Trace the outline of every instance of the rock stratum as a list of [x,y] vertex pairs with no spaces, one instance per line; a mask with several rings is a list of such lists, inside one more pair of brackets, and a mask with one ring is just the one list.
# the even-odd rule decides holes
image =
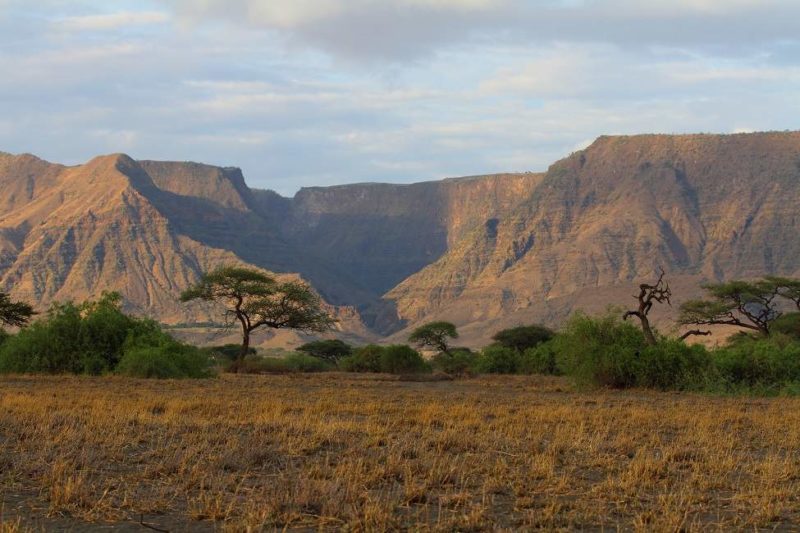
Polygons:
[[[47,162],[30,155],[0,154],[0,287],[44,310],[52,301],[95,297],[103,290],[120,290],[130,310],[170,323],[213,321],[214,309],[178,304],[177,294],[206,270],[223,263],[248,264],[308,280],[339,315],[341,332],[355,339],[402,338],[407,328],[430,319],[450,319],[462,328],[464,344],[481,344],[498,328],[535,321],[557,324],[578,307],[597,312],[610,303],[629,304],[634,287],[663,267],[679,300],[697,296],[700,282],[771,274],[800,276],[800,132],[723,135],[649,135],[600,138],[589,147],[553,164],[545,173],[496,174],[403,185],[371,183],[302,189],[292,198],[248,187],[240,170],[192,163],[136,161],[122,154],[99,157],[83,165],[70,167]],[[666,325],[670,309],[662,309],[659,316]]]

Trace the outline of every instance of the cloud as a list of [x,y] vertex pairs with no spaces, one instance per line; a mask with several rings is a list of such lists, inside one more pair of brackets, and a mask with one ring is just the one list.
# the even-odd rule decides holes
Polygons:
[[57,29],[74,32],[91,31],[109,31],[127,27],[146,25],[162,24],[168,22],[170,18],[167,13],[158,11],[146,11],[144,12],[120,12],[108,14],[94,15],[72,16],[63,18],[55,22],[54,25]]
[[442,47],[481,43],[489,39],[510,43],[603,42],[631,47],[700,45],[738,48],[772,42],[797,40],[796,22],[800,17],[800,4],[794,0],[681,0],[661,1],[621,0],[233,0],[164,0],[181,20],[197,23],[222,20],[247,28],[279,32],[293,43],[311,47],[343,60],[368,62],[417,60],[440,51]]

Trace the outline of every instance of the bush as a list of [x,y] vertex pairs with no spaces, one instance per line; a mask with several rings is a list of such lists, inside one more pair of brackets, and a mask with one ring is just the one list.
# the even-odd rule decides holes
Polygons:
[[384,348],[381,346],[372,344],[355,349],[352,355],[344,358],[339,361],[339,368],[348,372],[371,372],[376,373],[381,372],[381,355]]
[[398,374],[409,374],[425,372],[430,370],[430,367],[418,352],[409,346],[405,345],[391,345],[383,348],[380,358],[380,371],[385,373]]
[[631,387],[636,385],[637,358],[645,345],[643,334],[637,327],[621,320],[619,313],[610,310],[606,315],[599,317],[590,317],[580,312],[573,315],[560,335],[554,340],[559,368],[580,386],[607,386],[617,388]]
[[480,373],[503,374],[514,374],[518,372],[520,367],[520,355],[516,350],[499,345],[490,345],[482,350],[479,356],[476,358],[474,368],[476,372]]
[[521,353],[529,349],[548,341],[554,337],[554,332],[548,328],[540,325],[532,325],[528,326],[520,326],[499,331],[491,338],[502,346],[516,350]]
[[207,354],[198,348],[176,341],[163,332],[157,335],[151,335],[130,339],[125,348],[124,353],[117,367],[116,373],[130,377],[170,379],[185,378],[202,378],[211,377],[213,373],[210,368],[211,362]]
[[[46,315],[10,338],[0,346],[0,372],[35,373],[72,373],[97,375],[116,370],[123,357],[137,348],[148,348],[149,352],[141,351],[133,357],[137,360],[137,368],[145,368],[145,361],[164,361],[167,354],[175,354],[180,359],[191,359],[188,363],[182,360],[168,366],[164,372],[170,374],[175,372],[176,364],[179,372],[195,373],[190,363],[201,358],[189,352],[191,347],[178,343],[161,330],[160,326],[152,320],[135,318],[124,314],[120,308],[121,300],[117,293],[104,293],[100,299],[77,305],[72,303],[54,304]],[[141,370],[145,374],[152,371]]]
[[773,322],[770,329],[771,333],[784,335],[796,340],[800,341],[800,312],[796,312],[792,313],[788,313],[780,317]]
[[[213,346],[202,349],[205,351],[212,357],[219,360],[230,361],[234,361],[238,358],[241,351],[241,344],[224,344],[226,345]],[[257,352],[255,348],[250,347],[248,350],[248,355],[255,355]]]
[[238,368],[238,372],[243,373],[298,373],[319,372],[332,370],[334,366],[327,362],[303,353],[290,352],[286,355],[281,357],[266,357],[251,355],[247,356]]
[[656,346],[646,346],[640,353],[637,363],[635,373],[636,378],[635,386],[650,388],[656,388],[664,390],[675,389],[679,390],[698,387],[705,381],[711,366],[711,358],[703,345],[694,345],[690,346],[677,339],[661,339]]
[[557,350],[554,342],[551,340],[525,350],[520,357],[519,372],[525,374],[561,375],[561,371],[558,366],[557,357]]
[[774,335],[769,338],[743,339],[726,347],[715,350],[712,354],[715,371],[715,377],[720,388],[727,390],[747,389],[780,390],[792,383],[800,383],[800,343],[784,335]]
[[475,364],[477,355],[468,348],[452,348],[447,352],[441,352],[435,355],[431,360],[432,367],[436,370],[443,372],[450,375],[465,375],[470,374]]
[[337,339],[332,340],[319,340],[302,345],[297,350],[305,353],[316,358],[335,363],[342,358],[351,355],[353,351],[352,347],[346,343]]
[[369,372],[378,373],[409,374],[429,371],[430,367],[418,352],[409,346],[405,345],[394,345],[388,346],[368,345],[356,349],[351,356],[343,358],[338,365],[340,369],[350,372]]

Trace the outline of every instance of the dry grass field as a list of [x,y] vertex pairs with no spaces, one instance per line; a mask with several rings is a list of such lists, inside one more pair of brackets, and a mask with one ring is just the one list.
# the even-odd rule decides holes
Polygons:
[[207,381],[147,381],[116,378],[0,377],[0,531],[108,528],[142,532],[140,521],[160,530],[329,530],[378,531],[404,529],[446,531],[566,529],[666,531],[721,530],[795,530],[800,527],[800,399],[727,398],[638,391],[573,392],[567,382],[552,378],[504,377],[442,382],[407,382],[376,376],[327,374],[287,376],[229,376]]

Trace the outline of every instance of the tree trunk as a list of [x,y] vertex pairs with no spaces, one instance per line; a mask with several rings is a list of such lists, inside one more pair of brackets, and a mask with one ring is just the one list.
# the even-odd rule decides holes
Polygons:
[[657,341],[650,325],[648,318],[644,315],[639,315],[646,343],[651,346],[655,346],[657,343]]
[[242,344],[241,349],[236,361],[234,372],[238,374],[241,370],[245,357],[249,354],[250,340],[250,332],[246,327],[242,327]]

